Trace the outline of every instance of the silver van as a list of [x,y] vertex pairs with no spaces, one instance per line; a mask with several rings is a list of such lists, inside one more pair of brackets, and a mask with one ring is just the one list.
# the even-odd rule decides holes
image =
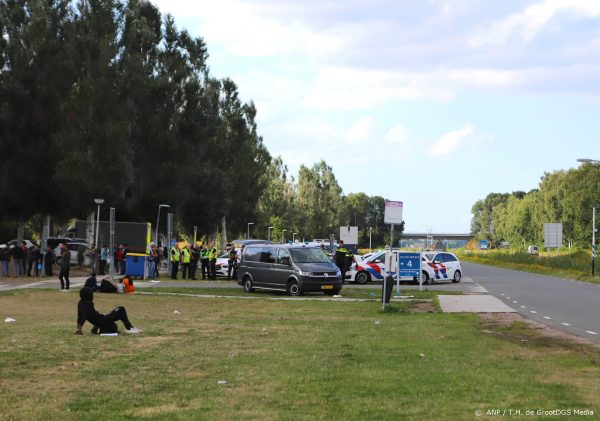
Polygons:
[[319,247],[310,247],[305,245],[275,244],[248,245],[244,248],[241,258],[238,275],[238,283],[244,287],[244,291],[248,293],[252,292],[256,289],[284,291],[293,296],[297,296],[307,292],[322,292],[328,295],[338,295],[342,287],[341,273],[337,267]]

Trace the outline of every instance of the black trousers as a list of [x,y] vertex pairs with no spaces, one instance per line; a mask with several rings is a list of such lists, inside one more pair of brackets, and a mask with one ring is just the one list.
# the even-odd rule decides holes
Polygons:
[[189,274],[189,272],[188,274],[190,264],[189,262],[187,263],[182,263],[182,279],[187,279]]
[[133,326],[129,320],[125,308],[122,306],[118,306],[109,313],[110,314],[105,315],[105,320],[108,324],[113,323],[120,320],[124,324],[126,329],[130,330]]
[[209,275],[209,279],[215,280],[216,278],[216,260],[210,260],[209,263],[209,268],[210,272]]
[[61,289],[65,289],[69,290],[70,285],[69,274],[69,269],[62,269],[62,267],[59,273],[59,278],[61,286]]
[[209,266],[209,261],[207,258],[203,258],[202,260],[201,258],[201,263],[202,279],[205,279],[207,275],[210,277]]
[[196,273],[198,265],[198,261],[196,261],[192,260],[190,264],[189,271],[189,279],[192,280],[196,280]]
[[99,275],[105,275],[105,271],[107,262],[106,260],[100,260],[99,269]]
[[179,262],[176,261],[172,261],[171,264],[171,279],[177,279],[177,274],[179,266]]

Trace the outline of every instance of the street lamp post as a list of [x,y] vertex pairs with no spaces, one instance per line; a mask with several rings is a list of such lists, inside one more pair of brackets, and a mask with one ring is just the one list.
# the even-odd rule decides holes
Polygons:
[[94,242],[96,250],[98,250],[98,243],[99,229],[100,209],[100,205],[104,203],[104,199],[102,198],[98,198],[94,199],[95,202],[98,206],[97,212],[96,229],[95,238],[95,242]]
[[[156,227],[155,232],[155,239],[157,247],[158,245],[158,234],[159,224],[160,212],[161,208],[170,208],[170,205],[164,204],[159,204],[158,211]],[[163,247],[164,249],[164,244]]]
[[254,222],[249,222],[247,225],[247,239],[251,238],[249,236],[250,225],[254,225]]
[[372,227],[369,227],[369,252],[373,251],[372,250]]
[[270,243],[271,237],[271,230],[275,227],[270,226],[269,228],[268,226],[268,240]]
[[284,243],[284,235],[287,230],[285,229],[283,229],[282,232],[282,236],[281,243]]
[[[594,205],[593,209],[592,222],[592,251],[591,272],[593,277],[595,274],[595,268],[596,246],[595,234],[596,232],[596,226],[595,222],[596,216],[596,208]],[[584,163],[593,163],[600,164],[599,160],[590,159],[586,158],[577,159],[577,162]]]
[[292,241],[294,244],[295,240],[295,235],[299,234],[296,232],[293,233],[293,239]]

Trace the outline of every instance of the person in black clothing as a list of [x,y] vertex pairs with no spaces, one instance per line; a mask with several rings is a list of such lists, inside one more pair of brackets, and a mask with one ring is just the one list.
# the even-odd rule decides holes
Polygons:
[[55,258],[56,256],[54,250],[49,246],[48,245],[46,252],[44,262],[45,267],[44,268],[46,277],[47,276],[53,276],[53,266],[55,262]]
[[84,286],[90,288],[94,292],[98,291],[99,289],[95,272],[92,272],[90,277],[86,279]]
[[70,286],[69,273],[70,269],[71,253],[67,246],[63,243],[61,243],[60,246],[62,250],[61,260],[60,267],[59,278],[61,286],[61,290],[66,291],[70,290]]
[[105,333],[118,333],[118,328],[115,322],[121,320],[125,326],[125,333],[140,333],[141,331],[133,326],[129,320],[125,308],[121,306],[115,308],[108,315],[102,315],[95,309],[93,301],[93,292],[91,288],[83,287],[80,291],[80,300],[78,303],[78,309],[76,335],[82,335],[82,327],[86,321],[93,325],[92,334]]

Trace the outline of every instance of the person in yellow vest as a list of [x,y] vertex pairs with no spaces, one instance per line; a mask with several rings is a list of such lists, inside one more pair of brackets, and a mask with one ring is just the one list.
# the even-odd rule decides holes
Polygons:
[[182,279],[187,279],[189,274],[189,270],[191,257],[190,249],[188,244],[185,244],[182,249],[181,252],[182,275]]
[[171,268],[172,266],[171,275],[171,279],[177,279],[177,275],[179,266],[180,258],[180,251],[179,246],[180,245],[176,244],[171,248],[170,256],[171,260]]
[[218,256],[216,247],[213,247],[209,252],[209,279],[216,280],[216,264],[217,258]]

